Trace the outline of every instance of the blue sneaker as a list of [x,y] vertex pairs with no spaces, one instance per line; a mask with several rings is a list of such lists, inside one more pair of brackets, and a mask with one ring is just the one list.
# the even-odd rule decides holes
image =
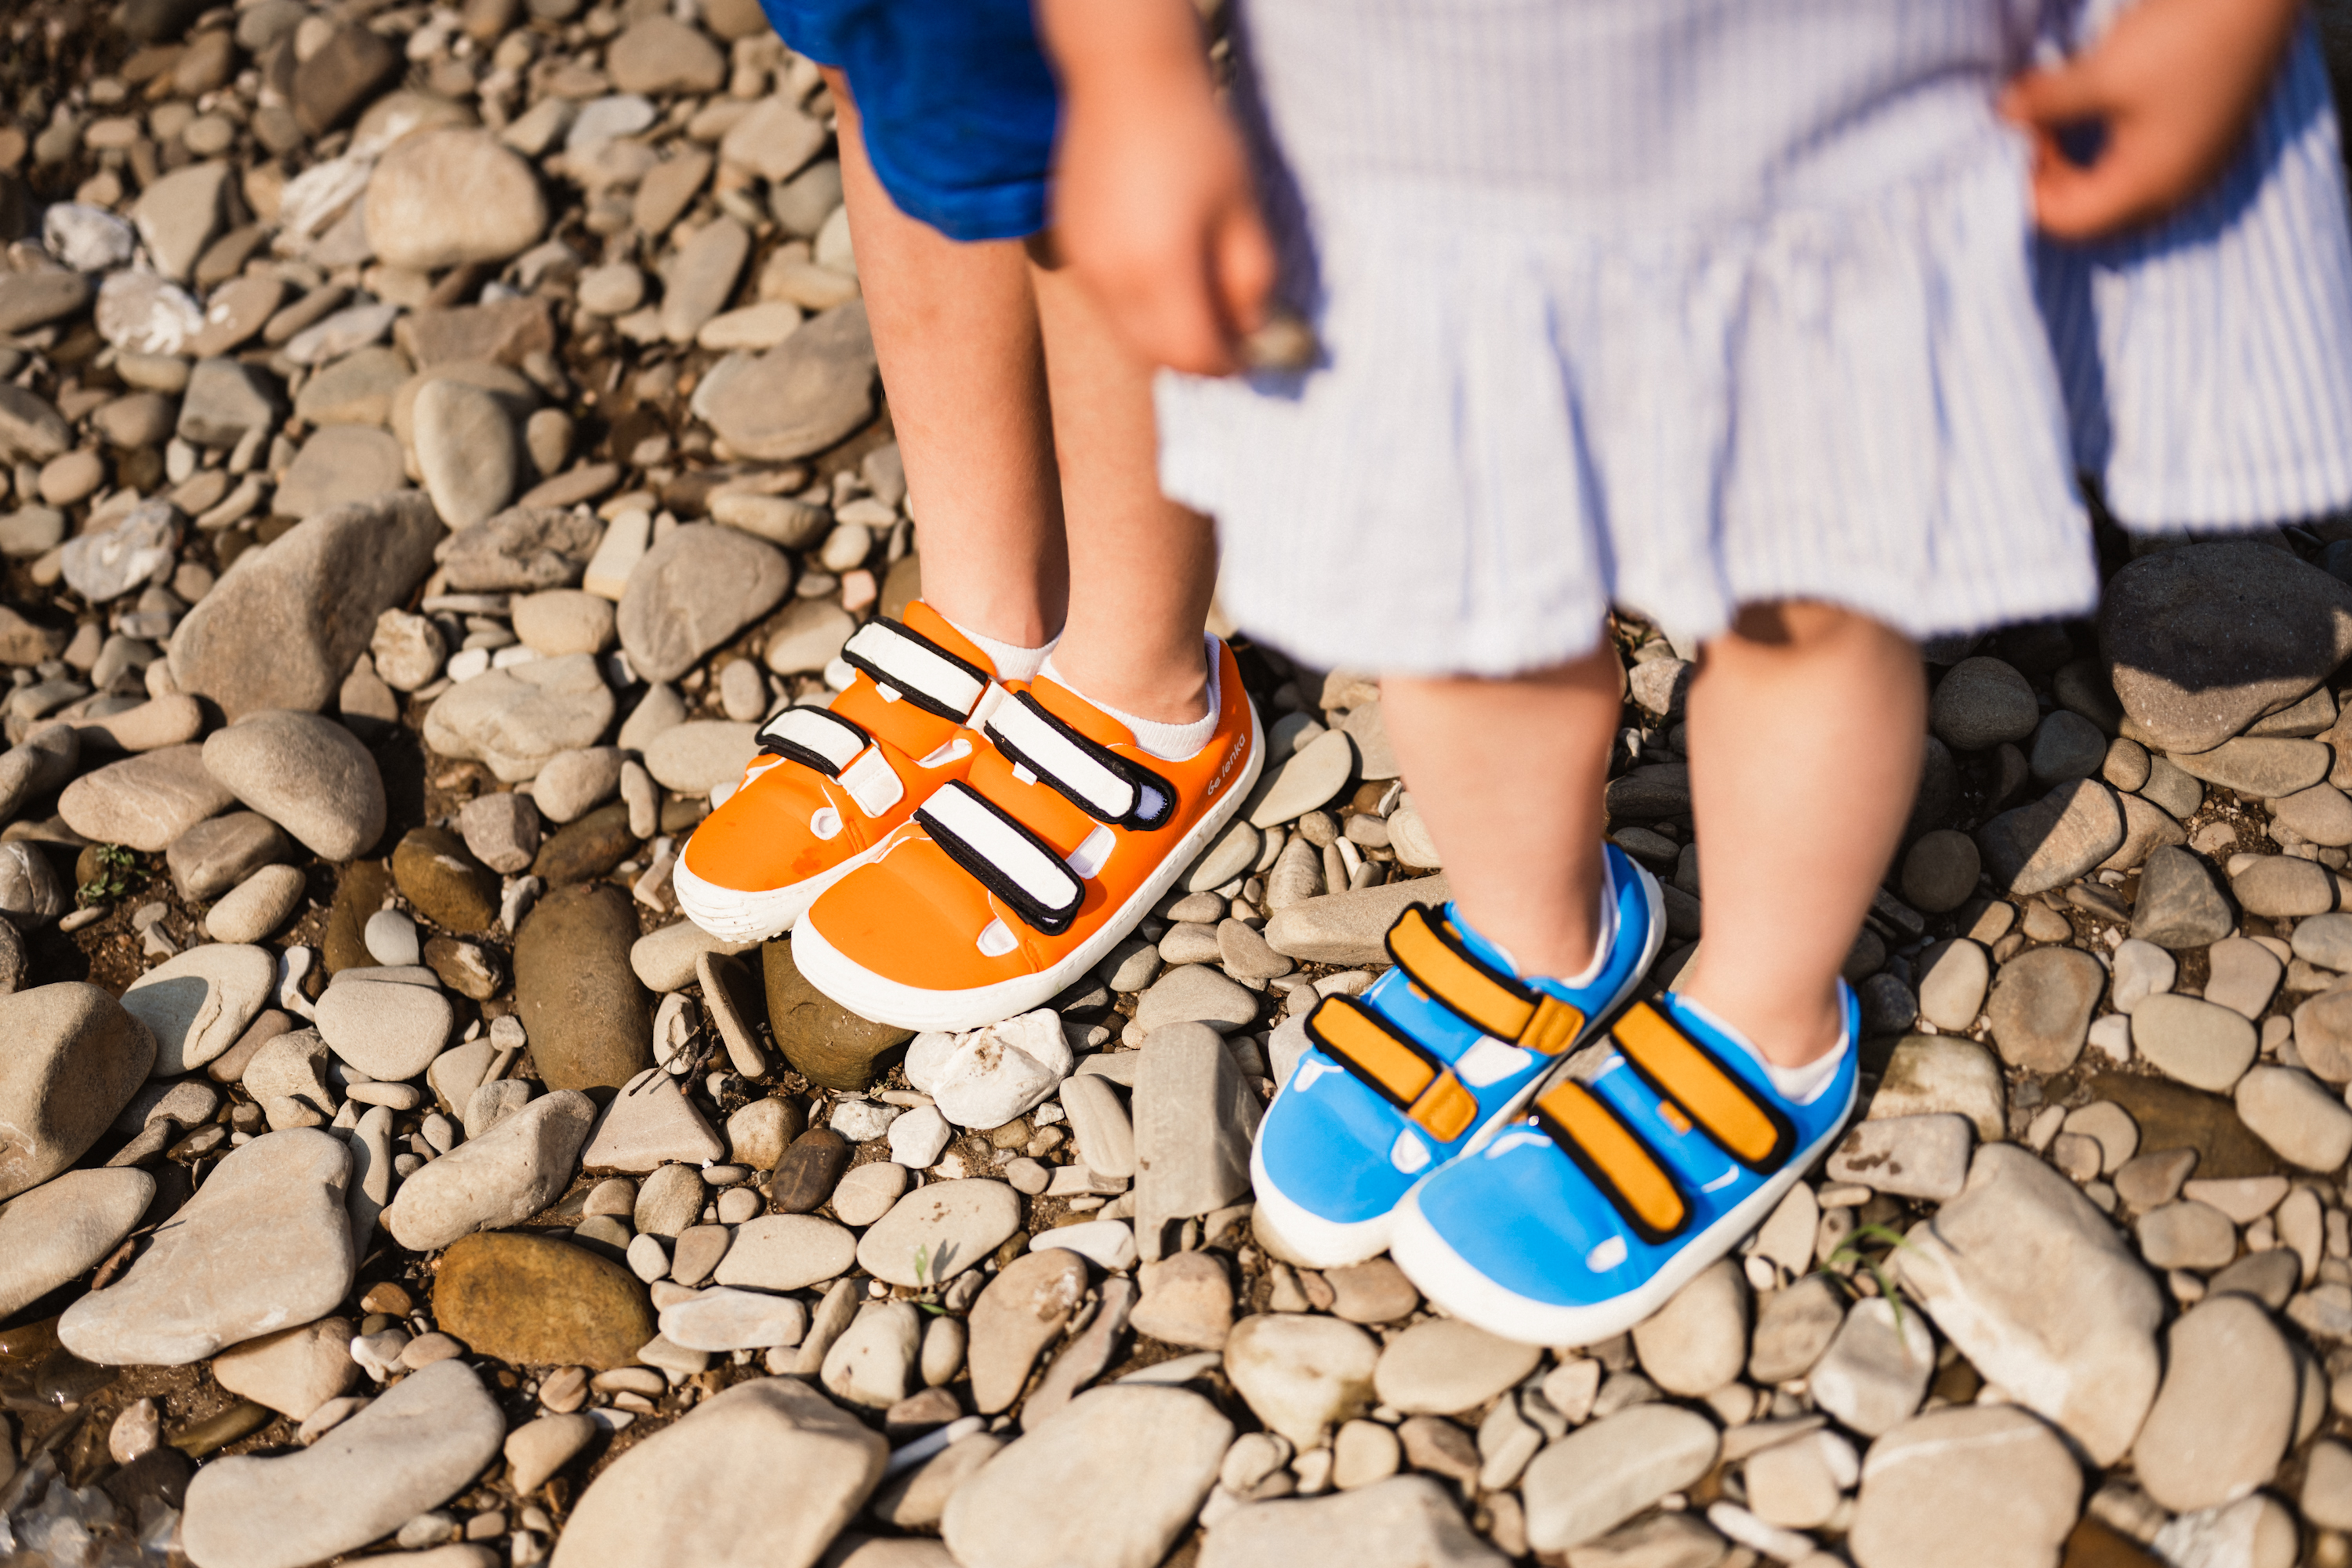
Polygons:
[[1841,985],[1845,1027],[1832,1070],[1800,1100],[1780,1095],[1750,1049],[1703,1006],[1676,995],[1632,1006],[1612,1025],[1610,1038],[1581,1053],[1535,1098],[1533,1114],[1423,1182],[1398,1206],[1392,1258],[1423,1293],[1454,1315],[1515,1341],[1568,1347],[1603,1341],[1641,1322],[1766,1218],[1789,1189],[1837,1135],[1855,1103],[1858,1010],[1853,993]]
[[1472,930],[1450,904],[1442,915],[1420,904],[1406,909],[1386,938],[1396,964],[1359,996],[1326,997],[1306,1021],[1312,1047],[1302,1055],[1261,1123],[1251,1161],[1258,1215],[1301,1261],[1321,1268],[1368,1259],[1388,1247],[1391,1216],[1412,1186],[1517,1116],[1541,1079],[1630,995],[1655,958],[1665,932],[1662,896],[1654,880],[1614,847],[1606,847],[1605,952],[1579,984],[1518,978],[1507,956]]

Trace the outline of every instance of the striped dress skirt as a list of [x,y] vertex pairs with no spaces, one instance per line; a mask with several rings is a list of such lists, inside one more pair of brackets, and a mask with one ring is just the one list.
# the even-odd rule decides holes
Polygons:
[[1590,651],[1613,603],[1697,641],[1724,629],[1739,605],[1797,598],[1841,604],[1921,638],[2090,609],[2099,583],[2078,476],[2131,528],[2230,530],[2313,517],[2352,503],[2352,263],[2336,118],[2314,39],[2297,38],[2241,153],[2216,186],[2155,229],[2088,247],[2046,242],[2032,230],[2023,141],[1993,112],[2000,86],[2041,51],[2081,45],[2112,5],[1997,0],[1241,0],[1236,104],[1257,151],[1259,190],[1283,252],[1283,295],[1315,325],[1320,353],[1305,371],[1160,381],[1161,478],[1168,493],[1219,520],[1224,609],[1239,626],[1319,668],[1499,675],[1546,667]]

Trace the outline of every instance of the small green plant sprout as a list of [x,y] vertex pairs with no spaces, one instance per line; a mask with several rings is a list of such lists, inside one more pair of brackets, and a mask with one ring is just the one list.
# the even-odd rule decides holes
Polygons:
[[107,844],[94,846],[92,857],[99,871],[77,889],[78,901],[86,908],[119,900],[147,879],[136,853],[123,845]]
[[[1904,1236],[1884,1224],[1874,1223],[1858,1226],[1823,1262],[1832,1269],[1841,1264],[1851,1264],[1865,1270],[1893,1310],[1897,1336],[1904,1335],[1905,1300],[1902,1288],[1884,1265],[1895,1249],[1910,1248],[1912,1245]],[[1865,1241],[1880,1244],[1886,1251],[1874,1257],[1862,1249]]]
[[933,1262],[927,1244],[916,1248],[913,1257],[913,1267],[919,1289],[922,1293],[913,1303],[919,1310],[934,1315],[944,1315],[945,1308],[938,1300],[939,1281],[929,1276]]

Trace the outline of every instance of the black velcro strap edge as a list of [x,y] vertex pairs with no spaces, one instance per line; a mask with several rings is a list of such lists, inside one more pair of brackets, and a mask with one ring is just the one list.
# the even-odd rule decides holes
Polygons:
[[[1095,808],[1078,792],[1006,740],[992,721],[984,727],[990,739],[1004,755],[1026,769],[1096,821],[1133,830],[1150,831],[1164,826],[1172,818],[1177,797],[1173,786],[1164,777],[1088,737],[1053,713],[1027,690],[1013,694],[1013,699],[1135,790],[1135,806],[1118,818],[1095,817]],[[1157,789],[1161,804],[1157,813],[1147,818],[1141,809],[1150,791]]]
[[1076,893],[1067,908],[1055,910],[1042,904],[977,848],[966,841],[924,806],[918,808],[913,816],[946,855],[1034,930],[1050,936],[1066,932],[1084,903],[1085,885],[1049,844],[998,805],[967,785],[953,782],[940,786],[941,790],[958,789],[990,812],[1068,875]]
[[[845,645],[841,656],[845,662],[893,690],[922,710],[961,723],[969,717],[969,710],[958,710],[926,694],[900,684],[902,678],[893,676],[860,654],[854,653]],[[971,676],[984,689],[994,679],[990,672],[959,657],[929,638],[895,620],[881,616],[873,624],[884,626],[929,650]]]
[[[827,757],[799,742],[770,736],[766,729],[786,715],[780,714],[763,723],[758,736],[761,753],[773,755],[808,766],[829,779],[838,779],[841,772]],[[861,752],[873,743],[872,735],[862,726],[828,710],[810,709],[855,733],[859,738]],[[789,708],[785,713],[796,711]]]

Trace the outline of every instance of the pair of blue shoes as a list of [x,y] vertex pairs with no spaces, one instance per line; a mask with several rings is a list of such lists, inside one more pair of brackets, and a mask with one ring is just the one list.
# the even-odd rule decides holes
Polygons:
[[1656,956],[1664,932],[1662,894],[1648,874],[1612,846],[1606,849],[1608,929],[1593,967],[1572,981],[1526,979],[1454,911],[1410,907],[1388,933],[1394,966],[1359,996],[1325,998],[1306,1023],[1312,1047],[1301,1056],[1263,1120],[1251,1166],[1260,1216],[1297,1259],[1319,1268],[1360,1261],[1386,1249],[1424,1294],[1454,1315],[1510,1339],[1560,1347],[1604,1341],[1643,1321],[1762,1221],[1841,1129],[1855,1100],[1857,1005],[1842,986],[1846,1032],[1832,1069],[1811,1073],[1797,1098],[1783,1095],[1754,1052],[1701,1006],[1677,996],[1624,1006]]

